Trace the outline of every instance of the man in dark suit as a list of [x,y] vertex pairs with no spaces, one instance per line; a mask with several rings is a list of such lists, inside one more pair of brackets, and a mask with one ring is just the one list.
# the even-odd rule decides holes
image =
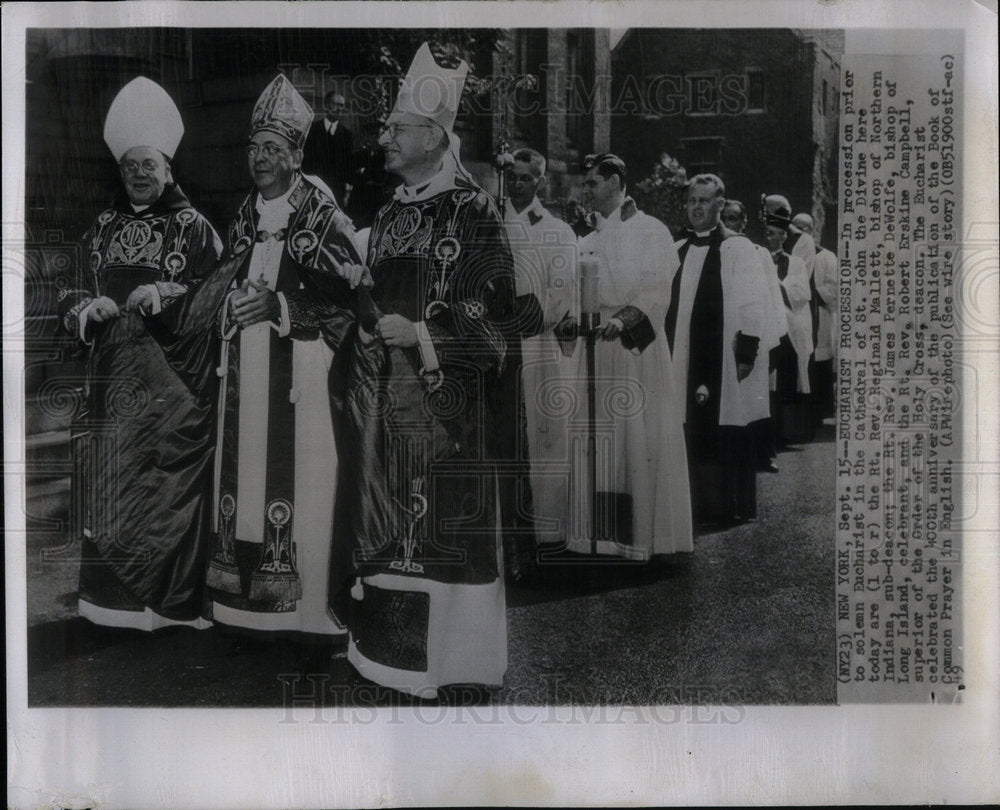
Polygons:
[[340,120],[346,109],[344,96],[336,91],[330,91],[324,98],[325,118],[313,123],[304,146],[303,169],[305,173],[318,175],[330,187],[342,209],[346,210],[355,174],[355,150],[353,132]]

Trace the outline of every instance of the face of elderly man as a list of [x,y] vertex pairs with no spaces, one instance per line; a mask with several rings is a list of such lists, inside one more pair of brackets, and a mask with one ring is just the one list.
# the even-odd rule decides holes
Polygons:
[[258,190],[264,199],[273,199],[282,195],[290,188],[296,171],[301,164],[302,152],[298,149],[286,138],[270,131],[262,130],[252,135],[248,147],[248,164],[251,175]]
[[696,183],[689,188],[686,199],[686,213],[692,229],[698,232],[710,231],[719,223],[720,214],[725,201],[713,184],[707,183]]
[[378,143],[385,150],[385,170],[398,174],[407,169],[425,163],[434,144],[429,138],[429,133],[439,137],[439,133],[433,131],[441,129],[428,119],[408,113],[393,113],[381,129]]
[[131,203],[137,206],[149,206],[156,202],[162,194],[166,184],[172,181],[170,168],[164,155],[157,150],[147,146],[138,146],[130,149],[121,157],[120,166],[124,187]]

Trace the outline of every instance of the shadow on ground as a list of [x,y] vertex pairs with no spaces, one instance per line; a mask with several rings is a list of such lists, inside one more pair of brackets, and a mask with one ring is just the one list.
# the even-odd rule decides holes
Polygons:
[[[836,700],[834,588],[834,467],[832,429],[827,425],[814,442],[779,453],[780,474],[758,476],[758,521],[702,534],[695,539],[694,553],[643,564],[547,564],[532,583],[507,586],[508,670],[502,688],[454,687],[443,691],[438,703],[450,706],[529,705],[820,704]],[[75,615],[75,571],[64,560],[54,564],[42,551],[59,540],[56,532],[29,537],[28,594],[28,706],[282,707],[307,720],[310,712],[340,707],[431,706],[361,680],[345,660],[342,646],[326,643],[252,639],[213,628],[203,631],[175,627],[150,634],[96,627]]]

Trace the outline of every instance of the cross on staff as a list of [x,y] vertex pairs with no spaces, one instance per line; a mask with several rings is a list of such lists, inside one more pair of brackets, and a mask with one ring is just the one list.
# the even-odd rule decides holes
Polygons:
[[500,56],[499,74],[488,78],[471,80],[472,92],[477,95],[491,94],[500,112],[500,118],[495,139],[494,166],[498,176],[498,186],[497,199],[500,216],[504,217],[507,202],[506,183],[506,173],[508,168],[513,165],[514,159],[511,148],[510,112],[512,96],[519,90],[533,91],[537,88],[538,80],[535,74],[513,74],[510,67],[510,53],[509,48],[497,46]]

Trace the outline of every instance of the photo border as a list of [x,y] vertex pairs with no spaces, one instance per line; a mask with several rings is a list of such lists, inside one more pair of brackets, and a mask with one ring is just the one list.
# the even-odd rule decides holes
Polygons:
[[[4,477],[7,626],[8,807],[299,807],[448,804],[727,804],[731,803],[988,802],[1000,799],[1000,731],[998,727],[998,604],[997,503],[989,503],[962,538],[966,691],[958,705],[875,705],[823,707],[745,707],[740,723],[699,722],[694,713],[677,723],[658,723],[652,707],[639,707],[626,723],[582,723],[572,706],[550,710],[555,722],[519,722],[518,707],[499,707],[506,716],[501,723],[422,722],[417,710],[378,710],[373,722],[283,722],[283,709],[179,709],[27,709],[24,519],[23,357],[13,336],[23,310],[23,265],[19,273],[24,216],[24,32],[27,27],[129,26],[352,27],[566,27],[709,27],[874,28],[901,32],[883,43],[888,50],[907,47],[906,29],[965,28],[963,221],[967,229],[977,222],[996,233],[997,131],[996,14],[975,3],[864,3],[854,0],[627,2],[515,2],[499,4],[472,2],[195,3],[24,3],[3,5],[3,141]],[[962,425],[998,424],[996,351],[977,360],[977,371],[990,381],[978,403],[965,402]],[[993,481],[999,468],[995,432],[986,451],[969,445],[970,431],[964,431],[964,457],[977,459],[976,473]],[[997,315],[995,298],[983,311]]]

